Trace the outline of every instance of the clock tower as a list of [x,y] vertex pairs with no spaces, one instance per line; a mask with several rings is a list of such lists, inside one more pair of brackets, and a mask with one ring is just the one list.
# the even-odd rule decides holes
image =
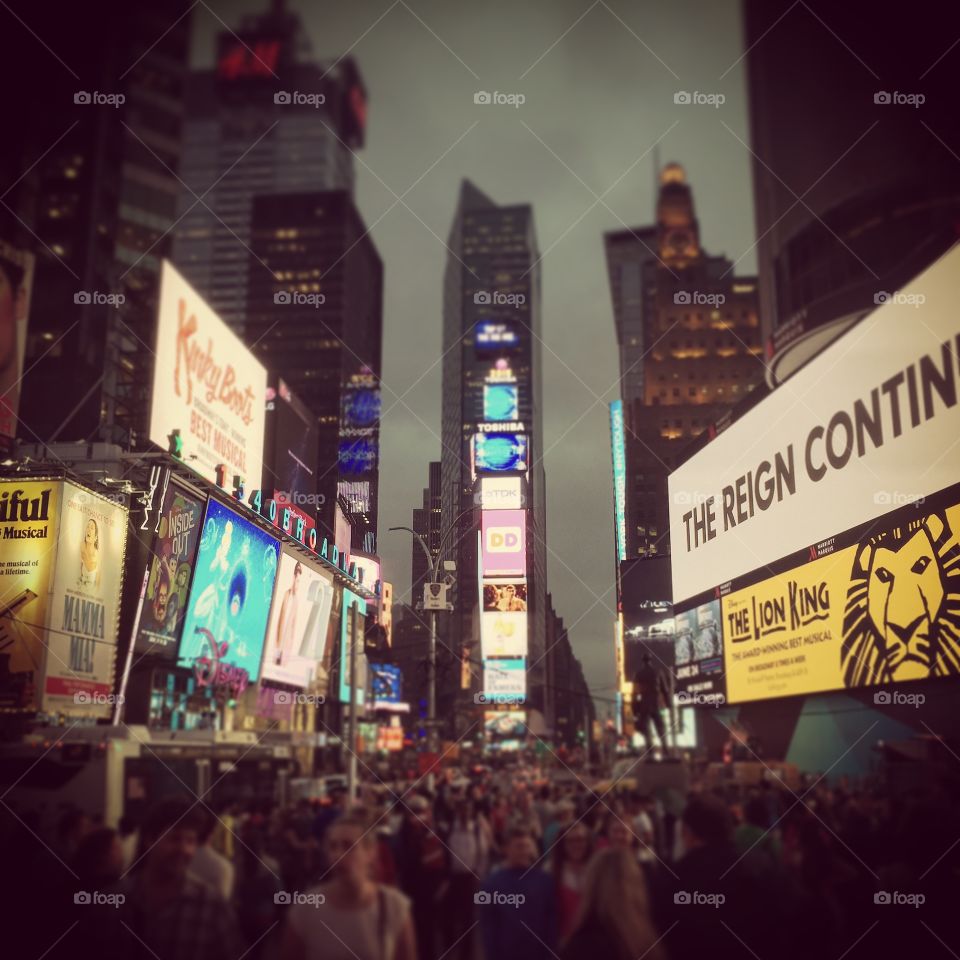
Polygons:
[[660,187],[657,208],[657,241],[659,258],[667,267],[682,268],[701,258],[702,254],[699,239],[699,227],[694,212],[692,195],[683,167],[675,163],[670,163],[663,168],[660,175]]

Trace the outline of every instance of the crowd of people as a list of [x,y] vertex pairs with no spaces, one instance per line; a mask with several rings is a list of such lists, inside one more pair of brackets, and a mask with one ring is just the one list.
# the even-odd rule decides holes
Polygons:
[[[915,788],[895,795],[877,786],[819,781],[793,792],[776,783],[697,785],[686,793],[666,786],[648,794],[630,788],[597,793],[577,777],[562,781],[531,766],[457,773],[430,793],[421,781],[365,788],[352,806],[341,789],[319,802],[305,800],[286,808],[261,804],[231,804],[215,812],[195,798],[169,798],[155,804],[137,824],[123,820],[117,830],[93,823],[77,810],[64,811],[54,836],[43,838],[18,816],[0,841],[24,884],[9,902],[33,931],[33,955],[151,957],[160,960],[449,960],[685,960],[696,957],[804,957],[949,956],[958,946],[952,908],[960,893],[960,830],[952,829],[954,798],[941,791]],[[25,894],[46,889],[42,910]]]

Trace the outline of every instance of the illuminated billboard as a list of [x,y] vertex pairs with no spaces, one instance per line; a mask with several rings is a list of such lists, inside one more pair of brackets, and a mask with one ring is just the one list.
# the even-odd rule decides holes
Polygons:
[[488,476],[480,479],[479,503],[482,508],[519,509],[523,508],[522,481],[521,477],[506,477]]
[[149,436],[149,440],[165,450],[171,446],[170,434],[179,430],[184,463],[215,484],[219,465],[224,465],[228,483],[235,474],[255,484],[262,476],[266,407],[267,374],[265,368],[167,260],[162,263]]
[[526,552],[526,513],[522,510],[483,510],[481,516],[482,572],[484,576],[525,576],[527,563]]
[[618,400],[610,404],[611,441],[615,512],[615,527],[617,558],[621,561],[626,558],[626,447],[622,401]]
[[65,481],[62,486],[56,566],[50,596],[50,629],[47,636],[42,709],[50,712],[79,713],[103,717],[109,716],[113,709],[107,698],[113,689],[118,623],[128,519],[128,508]]
[[334,591],[332,577],[303,562],[297,554],[284,551],[281,556],[261,670],[264,679],[304,688],[311,684],[323,660]]
[[277,539],[243,516],[212,498],[207,507],[178,657],[179,665],[194,669],[199,687],[227,688],[236,697],[259,677],[261,660],[279,560],[280,544]]
[[497,321],[484,321],[477,322],[475,330],[475,345],[478,352],[484,352],[502,350],[510,350],[519,346],[519,338],[515,327],[509,323]]
[[473,442],[475,467],[477,471],[497,472],[504,471],[526,471],[528,467],[528,437],[523,434],[508,432],[510,433],[477,433]]
[[205,500],[174,483],[170,483],[164,496],[158,528],[152,544],[149,577],[141,613],[135,648],[137,654],[159,655],[171,659],[175,659],[187,607],[196,551],[202,528]]
[[484,581],[483,586],[483,611],[488,612],[527,612],[527,583],[519,581]]
[[675,612],[675,690],[698,694],[724,693],[723,637],[720,599],[711,599],[681,612]]
[[780,564],[775,576],[734,582],[721,600],[727,700],[737,702],[842,689],[900,684],[914,680],[960,676],[960,483],[951,488],[835,537],[828,548],[800,551]]
[[685,601],[810,547],[826,543],[841,531],[879,519],[899,503],[931,496],[957,481],[957,457],[948,455],[960,434],[960,405],[957,401],[957,383],[960,378],[960,317],[956,309],[960,272],[960,248],[955,247],[808,362],[786,384],[743,415],[669,476],[669,502],[674,602]]
[[502,710],[500,711],[484,711],[484,731],[487,739],[509,738],[513,739],[527,737],[527,713],[523,710]]
[[341,474],[352,476],[361,475],[371,472],[376,468],[378,453],[378,444],[376,439],[367,437],[358,438],[342,438],[339,443],[338,454],[339,467]]
[[351,551],[349,555],[349,562],[356,565],[359,577],[362,573],[361,584],[372,592],[381,578],[381,563],[379,557],[365,554],[358,551]]
[[367,605],[364,599],[357,596],[347,589],[342,590],[340,659],[339,672],[339,698],[340,702],[349,704],[351,699],[350,678],[350,656],[351,644],[350,627],[351,621],[350,608],[355,605],[353,642],[355,647],[355,675],[357,690],[355,701],[358,705],[363,705],[365,698],[367,660],[364,650],[364,620],[367,610]]
[[20,393],[33,279],[34,254],[12,246],[0,239],[0,438],[12,438],[16,436]]
[[503,422],[516,420],[518,416],[518,386],[514,384],[485,384],[483,390],[483,411],[484,419],[489,422]]
[[409,712],[409,704],[402,701],[401,669],[398,665],[387,663],[376,663],[370,662],[369,667],[371,682],[371,693],[373,709],[394,712]]
[[526,613],[482,612],[481,617],[481,649],[483,658],[509,657],[511,658],[526,657],[528,653],[528,625]]
[[524,699],[526,694],[526,660],[522,658],[483,660],[483,697],[488,703],[513,702]]

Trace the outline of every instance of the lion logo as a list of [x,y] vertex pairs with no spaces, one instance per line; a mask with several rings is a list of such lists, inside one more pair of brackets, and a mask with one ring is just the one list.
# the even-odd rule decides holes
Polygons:
[[870,538],[859,547],[852,572],[844,616],[841,662],[846,687],[856,687],[960,674],[960,549],[943,514],[932,513]]

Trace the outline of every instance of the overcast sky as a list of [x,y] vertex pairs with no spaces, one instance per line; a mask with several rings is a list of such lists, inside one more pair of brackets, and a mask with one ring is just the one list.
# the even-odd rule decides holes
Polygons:
[[[603,252],[603,232],[651,222],[654,200],[653,146],[659,144],[660,160],[682,162],[692,184],[705,248],[739,261],[739,274],[756,270],[746,114],[740,5],[732,0],[674,0],[670,3],[576,0],[468,3],[445,0],[359,0],[349,3],[289,1],[303,16],[319,59],[351,54],[358,63],[369,93],[367,144],[357,155],[356,199],[385,265],[385,285],[380,540],[385,572],[402,600],[409,600],[410,535],[386,532],[388,526],[409,523],[427,479],[427,462],[440,458],[442,281],[447,238],[461,178],[471,179],[498,204],[532,203],[542,259],[544,426],[550,588],[596,697],[610,698],[614,689],[613,628],[615,613],[612,495],[607,403],[617,396],[616,343]],[[268,1],[211,0],[195,8],[194,62],[211,65],[214,34],[246,13],[263,10]],[[674,104],[676,91],[724,94],[722,107]],[[524,95],[521,107],[473,104],[475,91]]]

